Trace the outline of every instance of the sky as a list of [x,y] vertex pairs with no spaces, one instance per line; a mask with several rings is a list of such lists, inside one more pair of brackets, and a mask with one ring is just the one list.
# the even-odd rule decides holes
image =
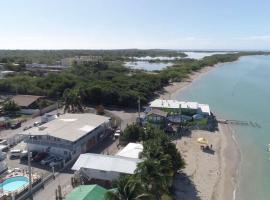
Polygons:
[[154,48],[173,49],[188,49],[263,50],[270,50],[270,0],[255,1],[251,0],[1,0],[0,5],[0,49],[118,49],[131,48],[150,49]]

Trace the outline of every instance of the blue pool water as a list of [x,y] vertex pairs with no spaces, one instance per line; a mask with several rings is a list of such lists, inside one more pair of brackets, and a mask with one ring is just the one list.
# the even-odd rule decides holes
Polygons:
[[4,182],[0,184],[0,188],[2,189],[3,187],[4,192],[12,192],[17,190],[23,187],[28,185],[29,183],[29,181],[27,177],[21,176],[17,176],[15,177],[9,178],[4,181]]

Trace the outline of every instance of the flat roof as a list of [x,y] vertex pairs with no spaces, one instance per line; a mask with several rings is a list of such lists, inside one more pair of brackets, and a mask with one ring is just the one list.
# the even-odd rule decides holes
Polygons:
[[139,158],[139,154],[143,151],[143,146],[142,144],[134,143],[129,143],[129,144],[125,146],[122,150],[119,151],[116,155],[124,157],[133,158]]
[[134,174],[135,171],[138,163],[142,162],[142,160],[141,159],[133,158],[129,158],[115,155],[115,156],[111,155],[95,154],[91,153],[87,153],[85,154],[81,154],[73,166],[72,169],[77,171],[81,169],[81,168],[98,170],[115,172],[129,174]]
[[53,120],[47,123],[46,123],[39,127],[34,127],[23,132],[20,134],[27,135],[34,135],[32,136],[46,135],[66,140],[73,142],[76,141],[82,137],[95,129],[104,123],[109,122],[110,118],[108,117],[92,114],[91,113],[75,114],[65,113],[67,114],[60,115],[59,118]]
[[211,113],[210,108],[208,104],[200,104],[196,102],[181,101],[173,100],[169,100],[157,99],[151,102],[150,103],[150,107],[153,108],[166,108],[175,109],[179,108],[186,109],[193,109],[195,110],[200,109],[203,113],[207,113],[210,115]]

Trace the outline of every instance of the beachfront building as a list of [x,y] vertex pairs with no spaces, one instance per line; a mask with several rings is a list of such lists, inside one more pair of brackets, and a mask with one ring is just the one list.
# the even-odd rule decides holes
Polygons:
[[158,109],[164,111],[168,113],[168,115],[180,114],[191,116],[196,114],[200,114],[206,117],[207,117],[211,115],[211,113],[209,105],[205,104],[200,104],[196,102],[189,102],[173,100],[167,100],[157,99],[151,102],[150,101],[150,106],[151,110],[156,109]]
[[126,147],[121,150],[115,155],[92,154],[92,153],[81,154],[75,163],[72,169],[79,172],[81,176],[88,180],[101,180],[110,182],[118,179],[121,174],[134,174],[138,163],[143,162],[139,158],[140,154],[143,150],[142,144],[134,143],[129,143]]
[[168,115],[168,113],[162,110],[157,109],[153,108],[155,109],[152,109],[147,113],[146,118],[147,116],[147,121],[151,123],[158,124],[164,124],[166,121],[166,119]]
[[82,153],[88,152],[92,148],[103,140],[107,136],[110,134],[111,121],[109,117],[102,116],[88,113],[81,114],[64,114],[53,120],[38,127],[34,127],[20,134],[30,136],[24,141],[27,143],[30,150],[31,151],[45,152],[65,157],[68,159],[73,159],[78,157]]
[[65,198],[65,200],[104,200],[105,193],[108,191],[106,189],[100,186],[95,184],[96,185],[81,185],[73,189]]

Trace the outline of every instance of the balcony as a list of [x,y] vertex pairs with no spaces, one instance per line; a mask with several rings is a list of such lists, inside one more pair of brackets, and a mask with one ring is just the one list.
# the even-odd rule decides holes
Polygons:
[[52,147],[63,148],[73,151],[73,146],[72,144],[68,144],[60,141],[52,141],[44,140],[30,139],[26,139],[25,142],[31,144],[43,145],[45,146]]

